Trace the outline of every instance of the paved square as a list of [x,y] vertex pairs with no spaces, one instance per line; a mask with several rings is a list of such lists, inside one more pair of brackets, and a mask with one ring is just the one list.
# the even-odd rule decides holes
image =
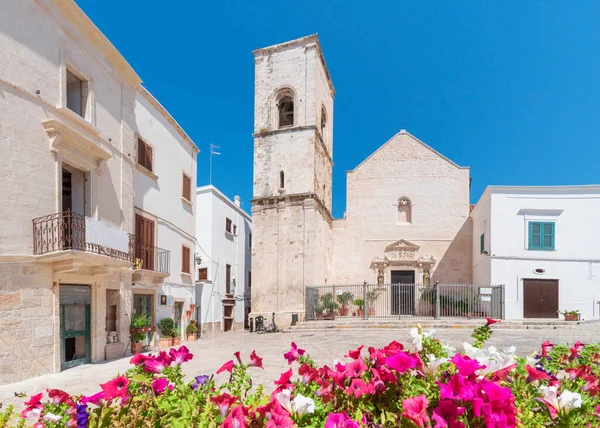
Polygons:
[[[263,358],[264,370],[252,369],[254,384],[263,383],[270,390],[274,380],[289,367],[282,354],[288,351],[291,340],[296,342],[300,348],[305,348],[318,365],[329,364],[334,360],[343,360],[348,350],[356,348],[362,344],[378,347],[395,340],[405,344],[410,343],[409,329],[385,329],[333,330],[327,331],[294,331],[285,333],[265,334],[260,335],[241,331],[208,336],[192,343],[185,343],[194,355],[193,360],[183,365],[185,373],[191,381],[193,376],[213,373],[225,362],[234,358],[233,353],[237,350],[241,351],[243,361],[247,362],[251,351],[256,350],[258,355]],[[128,369],[130,356],[112,362],[79,366],[56,374],[48,375],[18,383],[0,386],[0,400],[4,405],[15,404],[20,410],[23,399],[14,397],[14,392],[23,392],[30,396],[46,388],[60,388],[71,394],[92,394],[99,391],[99,385]],[[565,343],[572,344],[578,340],[588,343],[598,342],[598,329],[600,323],[585,323],[569,329],[549,327],[541,330],[511,329],[496,330],[493,337],[487,344],[496,346],[501,349],[513,345],[517,347],[519,355],[524,356],[539,350],[539,345],[546,340],[556,343]],[[437,329],[436,337],[458,349],[462,349],[461,343],[469,339],[472,329],[449,329]],[[224,382],[228,379],[227,374],[222,374],[216,378]]]

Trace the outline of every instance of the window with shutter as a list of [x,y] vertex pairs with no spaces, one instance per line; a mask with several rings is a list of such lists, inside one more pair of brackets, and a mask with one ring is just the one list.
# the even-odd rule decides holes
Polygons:
[[485,233],[482,233],[480,237],[480,252],[482,255],[485,250]]
[[232,233],[232,220],[228,218],[226,218],[226,232],[231,233]]
[[150,171],[153,171],[153,148],[142,140],[143,139],[138,138],[138,158],[137,160],[138,164],[142,166]]
[[199,274],[198,278],[201,282],[203,280],[207,280],[208,278],[207,272],[207,268],[201,268],[198,270]]
[[182,247],[182,272],[185,273],[191,273],[190,266],[190,248],[183,246]]
[[528,250],[544,250],[549,251],[554,250],[555,242],[555,224],[552,222],[529,222],[529,239]]
[[182,195],[186,200],[191,202],[191,179],[187,174],[183,173],[182,183],[183,183],[182,187],[183,187],[182,191]]
[[231,292],[231,265],[226,264],[226,294],[230,294]]

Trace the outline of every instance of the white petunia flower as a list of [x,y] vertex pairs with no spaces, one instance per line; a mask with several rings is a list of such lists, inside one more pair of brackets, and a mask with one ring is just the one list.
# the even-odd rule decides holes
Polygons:
[[448,361],[448,359],[446,358],[437,358],[433,355],[429,354],[426,358],[430,361],[429,362],[423,369],[423,371],[427,374],[433,375],[440,366],[442,364]]
[[570,378],[570,375],[566,372],[563,370],[561,370],[557,372],[556,376],[557,380],[565,380]]
[[274,397],[278,400],[282,407],[286,409],[290,415],[293,411],[293,407],[291,401],[291,390],[285,389],[284,389],[274,395],[276,396]]
[[582,398],[580,394],[566,390],[560,395],[559,400],[560,405],[561,409],[568,413],[575,408],[580,408],[582,404]]
[[413,340],[412,342],[414,347],[417,352],[420,352],[423,348],[422,342],[423,338],[422,334],[419,333],[419,329],[417,328],[411,328],[409,332]]
[[52,420],[50,421],[56,422],[60,421],[61,417],[61,416],[56,415],[48,412],[48,413],[45,414],[43,419],[48,420]]
[[303,414],[308,413],[312,414],[315,410],[315,404],[313,399],[304,396],[299,393],[294,399],[292,403],[293,407],[298,415],[302,416]]

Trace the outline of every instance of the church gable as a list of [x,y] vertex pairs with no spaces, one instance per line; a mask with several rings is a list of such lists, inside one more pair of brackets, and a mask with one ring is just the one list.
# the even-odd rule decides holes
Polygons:
[[409,241],[402,239],[388,245],[385,249],[385,253],[398,252],[415,252],[419,250],[420,246]]
[[440,167],[447,167],[459,169],[468,169],[468,167],[461,167],[423,142],[406,131],[402,130],[380,147],[355,168],[351,173],[359,172],[363,169],[381,168],[398,169],[398,165],[404,164],[405,168],[410,168],[410,164],[425,162],[433,163]]

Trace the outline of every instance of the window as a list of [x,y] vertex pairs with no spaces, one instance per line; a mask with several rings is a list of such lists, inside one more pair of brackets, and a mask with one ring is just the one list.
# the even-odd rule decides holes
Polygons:
[[555,224],[552,222],[529,222],[529,241],[528,250],[547,250],[549,251],[554,250],[555,242]]
[[191,261],[190,252],[190,248],[186,247],[187,246],[182,246],[182,272],[185,273],[191,273],[190,266],[190,259]]
[[482,233],[480,237],[480,253],[483,254],[485,250],[485,233]]
[[182,195],[186,200],[191,202],[191,179],[187,174],[183,173],[183,184]]
[[226,232],[231,233],[232,233],[232,220],[228,218],[226,218]]
[[251,279],[252,277],[251,272],[248,272],[248,288],[251,288],[252,281]]
[[233,235],[236,236],[237,236],[237,226],[235,225],[233,225]]
[[326,111],[324,106],[322,106],[321,111],[321,121],[320,126],[321,136],[323,137],[325,130],[327,119]]
[[226,264],[226,294],[231,294],[231,265]]
[[152,147],[143,141],[142,139],[138,138],[138,152],[137,160],[138,164],[142,166],[150,171],[153,171],[153,151]]
[[398,199],[397,208],[397,224],[399,225],[404,224],[408,224],[412,223],[412,205],[411,201],[408,197],[404,196]]
[[279,121],[279,128],[286,127],[294,125],[294,104],[293,97],[289,95],[285,95],[278,101]]
[[154,238],[155,226],[154,222],[138,214],[135,214],[135,258],[139,260],[140,265],[138,265],[140,269],[151,270],[155,270],[155,260],[157,256],[154,245]]
[[69,70],[67,70],[66,84],[67,96],[67,108],[68,108],[79,115],[84,118],[86,117],[89,92],[89,82],[79,78]]
[[283,171],[280,171],[279,182],[280,180],[280,189],[284,189],[285,187],[285,176]]
[[199,269],[198,270],[198,280],[201,281],[206,280],[208,279],[207,268],[201,268]]
[[250,249],[251,247],[252,249],[252,233],[249,233],[248,244]]

